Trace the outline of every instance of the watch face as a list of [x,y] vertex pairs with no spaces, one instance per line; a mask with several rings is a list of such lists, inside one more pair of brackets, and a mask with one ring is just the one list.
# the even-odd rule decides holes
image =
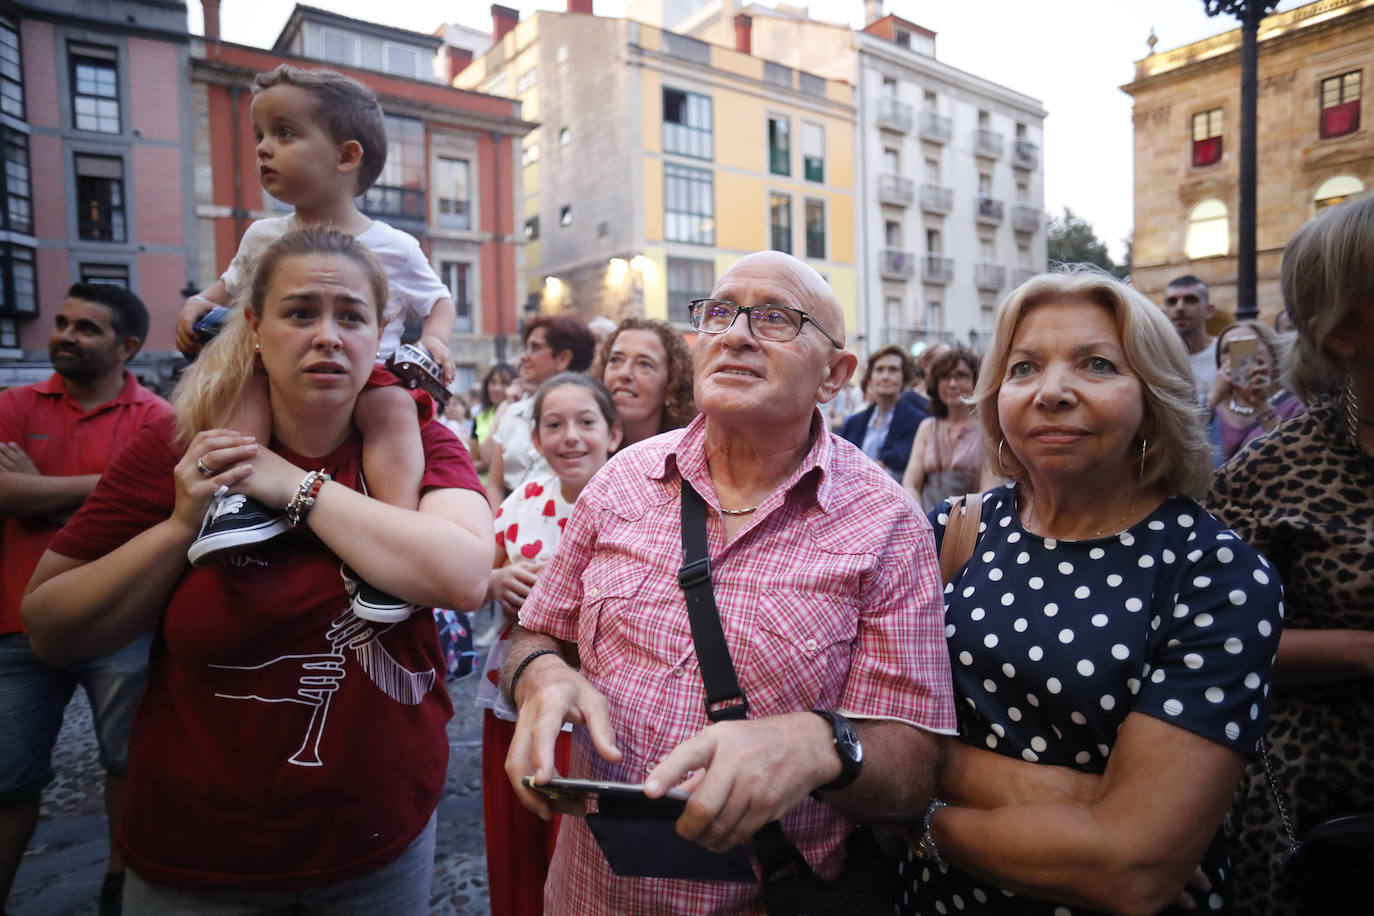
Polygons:
[[861,763],[863,758],[863,749],[856,731],[849,722],[845,721],[842,728],[841,733],[837,741],[837,745],[843,755],[856,763]]

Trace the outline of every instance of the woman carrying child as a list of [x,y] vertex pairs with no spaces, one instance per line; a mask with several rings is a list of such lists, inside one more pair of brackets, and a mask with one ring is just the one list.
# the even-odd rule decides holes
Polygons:
[[[192,328],[216,304],[238,308],[263,250],[290,231],[311,227],[329,228],[350,235],[379,259],[387,277],[390,299],[380,304],[385,312],[374,372],[358,399],[353,419],[363,439],[363,467],[371,494],[390,504],[413,510],[425,463],[419,427],[433,416],[433,403],[427,395],[412,396],[383,365],[399,345],[406,312],[423,321],[420,342],[442,369],[444,385],[452,381],[452,363],[447,346],[454,327],[455,309],[446,286],[437,278],[414,237],[358,211],[356,201],[378,178],[388,157],[384,114],[371,88],[330,70],[305,70],[284,64],[255,78],[250,112],[257,143],[255,154],[262,187],[272,198],[295,207],[291,215],[258,219],[246,230],[235,257],[219,280],[185,303],[177,327],[177,346],[189,357],[200,351],[202,343]],[[241,496],[231,500],[211,502],[200,534],[187,553],[193,565],[217,563],[284,533],[290,527],[283,516]],[[256,372],[224,425],[264,443],[271,436],[273,415],[266,377]],[[364,618],[384,622],[403,620],[416,609],[363,581],[354,592],[354,611]]]
[[[36,570],[22,609],[36,651],[51,664],[109,652],[156,624],[147,688],[134,716],[120,845],[129,864],[125,912],[295,912],[427,914],[437,807],[446,774],[451,703],[442,683],[443,662],[430,613],[379,626],[353,614],[343,569],[350,568],[419,607],[473,608],[486,592],[492,530],[482,491],[462,442],[437,423],[422,429],[425,469],[409,510],[368,497],[363,484],[363,441],[353,419],[380,337],[387,278],[375,257],[350,235],[312,229],[288,234],[267,248],[253,279],[248,310],[235,313],[212,349],[185,374],[173,396],[178,424],[148,425],[114,461],[80,511],[52,542]],[[252,498],[290,518],[291,533],[258,546],[239,563],[191,568],[185,555],[209,503],[226,492]],[[223,427],[258,360],[271,388],[273,437],[260,442]]]

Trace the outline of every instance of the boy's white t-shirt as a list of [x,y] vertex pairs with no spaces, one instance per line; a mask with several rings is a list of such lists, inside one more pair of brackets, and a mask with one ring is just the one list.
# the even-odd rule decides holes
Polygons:
[[[384,361],[398,348],[407,311],[422,319],[428,316],[435,302],[452,295],[434,272],[415,238],[375,218],[369,227],[354,238],[379,258],[387,277],[390,299],[385,313],[391,316],[381,336],[378,359]],[[268,217],[253,222],[242,237],[237,253],[220,278],[232,297],[236,294],[239,286],[251,276],[253,263],[269,245],[288,232],[302,227],[293,214],[281,217]]]

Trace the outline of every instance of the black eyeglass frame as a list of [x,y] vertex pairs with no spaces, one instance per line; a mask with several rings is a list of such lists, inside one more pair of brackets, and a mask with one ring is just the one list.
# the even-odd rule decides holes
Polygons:
[[[770,303],[747,307],[741,306],[729,300],[716,297],[707,297],[689,301],[689,318],[693,328],[701,333],[712,334],[726,333],[742,313],[746,315],[750,331],[756,338],[773,342],[787,342],[799,336],[803,327],[809,322],[817,328],[836,349],[843,350],[843,345],[816,319],[807,312],[797,308]],[[782,309],[800,316],[795,335],[785,340],[776,340],[757,333],[752,324],[754,310],[767,308]],[[700,312],[702,304],[709,302],[719,302],[732,306],[735,311],[726,327],[718,331],[706,330],[700,326]]]

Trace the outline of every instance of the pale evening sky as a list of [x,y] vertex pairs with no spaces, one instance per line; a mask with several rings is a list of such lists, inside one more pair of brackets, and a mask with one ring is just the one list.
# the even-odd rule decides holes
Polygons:
[[[1202,0],[974,0],[922,3],[911,0],[886,0],[883,13],[892,13],[935,31],[937,59],[1039,99],[1047,110],[1044,147],[1045,203],[1048,213],[1059,214],[1066,206],[1088,219],[1118,259],[1123,253],[1122,240],[1132,229],[1132,170],[1131,99],[1117,88],[1134,77],[1134,62],[1148,54],[1147,38],[1152,27],[1159,38],[1159,52],[1237,27],[1233,16],[1207,17]],[[446,21],[490,31],[490,0],[408,0],[384,5],[371,0],[314,0],[306,5],[429,34]],[[224,41],[270,48],[293,7],[281,0],[222,0],[221,29]],[[808,5],[813,18],[862,26],[863,0],[812,0]],[[503,0],[503,4],[520,10],[522,17],[537,9],[566,10],[566,0]],[[626,0],[594,0],[596,15],[622,16]],[[198,35],[203,28],[199,0],[188,0],[190,30]],[[1277,10],[1284,11],[1301,5],[1300,0],[1283,0]]]

